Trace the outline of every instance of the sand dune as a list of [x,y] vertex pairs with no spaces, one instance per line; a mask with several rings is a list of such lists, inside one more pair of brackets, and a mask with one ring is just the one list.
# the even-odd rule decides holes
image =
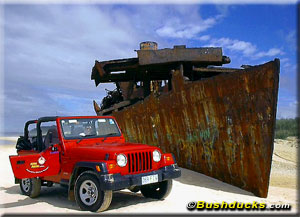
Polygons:
[[[187,203],[191,201],[221,202],[225,201],[229,203],[234,201],[243,202],[265,202],[268,204],[282,204],[287,203],[292,205],[292,211],[285,211],[286,213],[297,212],[296,207],[298,203],[297,199],[296,182],[296,172],[298,168],[297,161],[293,156],[297,149],[297,147],[290,144],[287,149],[286,142],[279,141],[275,145],[268,198],[260,198],[256,197],[251,193],[217,180],[193,171],[182,168],[182,176],[173,182],[173,189],[170,195],[165,200],[159,201],[145,198],[139,193],[132,193],[127,190],[115,192],[113,196],[112,204],[105,213],[189,213],[200,214],[204,211],[188,211],[186,208]],[[84,212],[80,211],[75,202],[67,201],[67,189],[58,185],[51,187],[43,187],[40,196],[34,199],[28,197],[20,194],[19,185],[14,184],[14,178],[9,161],[8,156],[16,154],[14,145],[2,145],[0,148],[1,164],[0,197],[0,213],[76,213],[87,214]],[[284,211],[268,211],[272,213],[283,213]],[[6,141],[15,141],[16,138],[10,140],[0,138]],[[228,214],[231,211],[222,211]],[[243,213],[249,213],[244,210]],[[290,157],[288,152],[291,152]],[[220,213],[221,211],[214,211]]]

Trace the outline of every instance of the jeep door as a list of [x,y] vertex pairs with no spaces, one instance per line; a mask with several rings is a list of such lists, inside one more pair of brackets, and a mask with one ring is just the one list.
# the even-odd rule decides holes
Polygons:
[[25,178],[42,177],[56,175],[60,172],[60,167],[58,145],[54,145],[56,146],[50,147],[44,151],[36,154],[31,154],[20,156],[9,156],[14,175],[17,178],[21,179]]
[[58,133],[57,124],[55,118],[48,118],[40,118],[37,122],[37,131],[37,135],[38,145],[37,149],[40,150],[39,153],[32,151],[23,152],[16,156],[9,156],[14,175],[17,178],[21,179],[25,178],[42,177],[51,176],[59,174],[61,166],[60,165],[60,160],[61,142],[59,138]]

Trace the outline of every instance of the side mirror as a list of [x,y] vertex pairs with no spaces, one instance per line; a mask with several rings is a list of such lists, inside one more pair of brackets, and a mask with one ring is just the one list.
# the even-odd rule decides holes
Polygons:
[[51,151],[58,151],[58,147],[55,145],[51,145]]

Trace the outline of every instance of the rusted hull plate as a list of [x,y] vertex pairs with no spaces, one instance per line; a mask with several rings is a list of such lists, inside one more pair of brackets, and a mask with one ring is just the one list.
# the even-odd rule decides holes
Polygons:
[[179,70],[174,73],[172,81],[173,90],[158,97],[151,95],[144,100],[122,110],[113,113],[127,139],[132,142],[139,142],[158,146],[165,152],[172,152],[175,156],[179,166],[193,170],[218,179],[251,192],[260,197],[267,197],[272,157],[275,125],[279,74],[279,59],[265,64],[242,70],[209,78],[205,80],[185,83]]

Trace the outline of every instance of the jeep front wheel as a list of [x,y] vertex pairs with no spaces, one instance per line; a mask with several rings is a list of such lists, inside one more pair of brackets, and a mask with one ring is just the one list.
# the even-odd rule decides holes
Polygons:
[[82,210],[94,212],[100,212],[106,210],[109,206],[111,202],[112,198],[112,192],[111,190],[105,191],[101,191],[99,181],[95,173],[91,171],[86,171],[81,174],[77,179],[75,183],[75,198],[76,202],[81,209]]
[[32,198],[39,196],[41,188],[41,180],[38,178],[24,178],[26,179],[21,179],[20,186],[20,188],[23,194],[28,196]]
[[172,180],[166,180],[161,182],[147,185],[142,186],[141,188],[141,192],[143,196],[147,198],[162,199],[166,198],[170,193],[172,188]]

